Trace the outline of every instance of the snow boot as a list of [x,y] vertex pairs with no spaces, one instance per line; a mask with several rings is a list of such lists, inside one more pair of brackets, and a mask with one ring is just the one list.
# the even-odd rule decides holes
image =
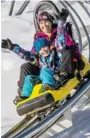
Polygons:
[[68,74],[64,72],[62,73],[60,73],[60,78],[59,82],[62,87],[68,80]]
[[56,74],[54,76],[55,81],[56,79],[56,88],[54,89],[58,89],[59,87],[64,85],[69,79],[69,75],[67,73],[63,72],[64,73]]
[[19,102],[23,101],[23,99],[19,96],[17,95],[14,100],[13,102],[15,105]]
[[45,84],[43,87],[42,91],[45,92],[43,91],[52,90],[54,89],[54,87],[48,84]]

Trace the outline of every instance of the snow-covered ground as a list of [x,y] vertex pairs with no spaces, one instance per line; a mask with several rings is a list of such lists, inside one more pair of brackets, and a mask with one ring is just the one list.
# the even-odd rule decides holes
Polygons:
[[[24,117],[20,117],[17,115],[15,105],[13,104],[13,100],[16,95],[17,91],[17,81],[19,77],[20,69],[20,67],[25,61],[21,59],[16,55],[12,52],[8,50],[2,49],[1,50],[1,104],[2,102],[1,111],[1,119],[2,123],[1,126],[2,134],[4,134],[6,132],[22,119]],[[1,5],[1,38],[4,39],[8,38],[12,40],[13,43],[16,43],[20,45],[25,49],[30,50],[31,46],[32,48],[33,40],[33,36],[35,32],[33,21],[33,13],[32,15],[33,8],[36,4],[38,2],[31,2],[33,3],[29,5],[22,15],[15,17],[17,16],[8,16],[9,9],[10,5],[10,1],[6,1],[8,2],[2,2]],[[19,6],[23,3],[18,1],[17,4],[16,9],[14,9],[14,14],[15,14],[19,7]],[[83,14],[84,15],[83,18],[85,18],[85,21],[89,19],[88,18],[87,16]],[[79,5],[76,5],[76,6],[79,11]],[[79,14],[83,12],[82,11],[80,8]],[[87,51],[86,54],[87,56]]]
[[[1,95],[2,99],[1,104],[2,102],[1,111],[1,118],[2,124],[1,126],[2,130],[2,134],[4,134],[6,132],[22,119],[22,117],[20,117],[17,115],[15,105],[13,104],[13,100],[15,97],[17,93],[17,82],[19,78],[20,68],[20,67],[25,61],[19,58],[17,55],[10,51],[9,50],[1,49],[1,86]],[[2,9],[2,13],[1,26],[2,24],[1,31],[1,37],[4,39],[8,38],[12,40],[13,43],[16,43],[20,45],[24,48],[28,50],[32,47],[33,42],[33,38],[35,31],[33,23],[32,14],[28,13],[27,14],[23,14],[23,16],[15,17],[14,16],[12,17],[7,16],[7,12]],[[3,15],[4,13],[4,17]]]

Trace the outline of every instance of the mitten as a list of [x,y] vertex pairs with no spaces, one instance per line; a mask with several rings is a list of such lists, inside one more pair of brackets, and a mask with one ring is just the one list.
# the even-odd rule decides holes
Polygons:
[[54,51],[56,49],[55,46],[51,45],[50,47],[50,51]]
[[65,20],[65,22],[69,14],[69,11],[63,8],[62,8],[61,12],[59,14],[59,19],[61,20]]
[[3,39],[2,39],[1,43],[1,47],[7,49],[8,47],[7,40]]

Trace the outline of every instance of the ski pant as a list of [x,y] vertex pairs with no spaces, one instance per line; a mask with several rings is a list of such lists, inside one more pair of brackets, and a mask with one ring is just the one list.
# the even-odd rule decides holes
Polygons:
[[[80,60],[78,57],[78,59],[76,57],[75,53],[74,53],[73,49],[66,49],[68,50],[64,50],[62,54],[62,63],[60,67],[59,66],[59,70],[62,74],[62,72],[66,72],[68,74],[72,76],[74,75],[76,69],[79,71],[84,69],[85,65],[84,61],[82,60],[82,56]],[[74,62],[74,58],[75,58],[78,60],[76,62]]]
[[18,84],[19,88],[23,89],[21,88],[23,88],[24,81],[26,76],[29,75],[37,75],[38,76],[40,72],[40,68],[37,66],[33,65],[29,62],[22,64],[20,70],[20,75]]
[[60,73],[65,72],[68,74],[73,75],[74,75],[76,67],[75,63],[73,62],[74,54],[73,50],[71,49],[67,49],[69,50],[64,50],[62,53],[62,63],[60,67],[59,68]]
[[53,77],[55,73],[54,71],[49,68],[44,68],[46,69],[42,69],[40,72],[40,75],[38,76],[34,75],[30,75],[26,76],[23,88],[21,94],[21,96],[29,97],[32,93],[33,89],[35,85],[35,83],[36,85],[39,79],[44,87],[45,84],[49,84],[51,86],[56,86],[56,82],[54,78]]

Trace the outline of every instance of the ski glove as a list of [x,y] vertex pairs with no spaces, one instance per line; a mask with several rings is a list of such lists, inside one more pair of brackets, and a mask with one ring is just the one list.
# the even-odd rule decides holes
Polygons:
[[69,14],[69,11],[63,8],[62,9],[60,13],[59,11],[59,19],[61,20],[65,20],[65,22]]
[[6,49],[13,50],[14,46],[14,45],[11,41],[10,39],[4,40],[6,39],[2,39],[1,46],[2,48]]

